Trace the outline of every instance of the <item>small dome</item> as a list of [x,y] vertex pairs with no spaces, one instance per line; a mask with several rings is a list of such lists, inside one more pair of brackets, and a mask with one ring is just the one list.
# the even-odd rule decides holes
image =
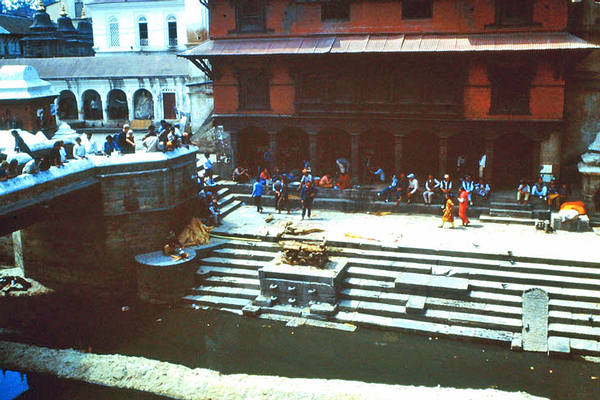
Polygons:
[[55,24],[51,21],[50,17],[45,10],[38,10],[35,14],[33,19],[33,23],[30,27],[31,30],[56,30]]

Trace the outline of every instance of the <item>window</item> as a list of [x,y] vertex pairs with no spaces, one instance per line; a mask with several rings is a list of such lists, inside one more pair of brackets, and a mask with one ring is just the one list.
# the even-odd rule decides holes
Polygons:
[[490,110],[490,114],[514,114],[521,115],[530,113],[529,105],[531,84],[533,76],[531,69],[524,66],[517,67],[504,64],[489,69],[491,84],[492,82],[492,93]]
[[345,0],[331,0],[321,4],[321,21],[338,20],[350,20],[350,5],[349,1]]
[[236,11],[236,28],[238,33],[257,32],[265,32],[265,8],[263,0],[241,0],[237,2]]
[[119,47],[120,45],[119,34],[119,24],[117,18],[113,17],[112,16],[109,20],[109,47]]
[[513,26],[528,25],[532,24],[533,14],[533,0],[496,0],[496,26]]
[[264,70],[246,70],[238,72],[239,90],[239,109],[244,110],[265,110],[270,109],[269,88],[269,78],[267,74]]
[[433,10],[433,0],[402,0],[402,19],[423,19],[432,18]]
[[174,16],[170,16],[167,18],[168,32],[168,43],[169,47],[175,47],[178,45],[177,34],[177,24],[176,19]]
[[144,47],[148,46],[148,26],[147,21],[145,17],[140,17],[138,20],[139,39],[139,43],[140,47]]

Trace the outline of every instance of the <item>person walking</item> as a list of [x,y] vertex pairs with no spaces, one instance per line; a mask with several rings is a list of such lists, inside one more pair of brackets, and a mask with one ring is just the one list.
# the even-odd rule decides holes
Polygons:
[[469,194],[465,189],[461,188],[460,193],[458,198],[459,204],[459,217],[461,218],[463,227],[464,226],[468,226],[470,222],[467,216],[467,210],[469,203]]
[[300,196],[302,207],[302,220],[307,213],[309,220],[311,217],[311,212],[314,198],[315,194],[315,190],[313,186],[311,181],[307,181],[302,187],[300,191]]
[[253,186],[252,195],[253,200],[255,205],[256,205],[258,213],[262,213],[263,210],[262,205],[262,196],[264,191],[264,187],[265,183],[259,179],[257,179]]
[[283,208],[287,209],[288,215],[290,212],[288,197],[288,193],[287,180],[284,176],[281,180],[277,180],[273,185],[273,190],[275,193],[275,207],[279,214]]
[[442,229],[447,221],[451,224],[451,228],[454,228],[454,212],[453,214],[454,203],[452,200],[452,194],[447,194],[446,197],[446,201],[445,206],[443,209],[442,224],[438,227]]

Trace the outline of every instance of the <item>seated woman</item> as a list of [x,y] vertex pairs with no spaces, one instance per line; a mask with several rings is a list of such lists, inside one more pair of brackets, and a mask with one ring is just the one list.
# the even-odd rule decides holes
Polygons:
[[267,168],[264,168],[260,174],[260,181],[263,181],[269,184],[271,180],[271,176]]
[[18,161],[16,159],[12,159],[9,164],[8,167],[6,174],[8,179],[11,179],[19,175],[18,165]]
[[333,188],[333,183],[334,183],[333,179],[330,174],[326,174],[320,179],[319,184],[319,186],[325,188]]
[[247,169],[241,166],[237,166],[234,170],[232,175],[232,179],[234,182],[241,183],[246,183],[250,181],[250,177]]
[[487,201],[491,192],[491,188],[489,184],[484,181],[486,180],[482,179],[475,185],[475,192],[478,198],[484,201]]
[[349,174],[343,173],[339,175],[338,182],[337,181],[335,188],[338,189],[342,190],[350,188],[350,178]]

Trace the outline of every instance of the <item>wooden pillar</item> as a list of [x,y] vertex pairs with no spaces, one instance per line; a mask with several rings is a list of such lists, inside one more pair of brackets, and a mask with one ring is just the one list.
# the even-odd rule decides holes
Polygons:
[[277,133],[275,132],[268,132],[269,136],[269,145],[272,159],[272,163],[269,167],[272,171],[274,167],[277,163]]
[[313,174],[321,174],[318,169],[318,155],[317,151],[318,147],[318,133],[308,133],[309,145],[309,158]]
[[357,182],[360,177],[360,155],[359,151],[360,139],[360,133],[351,133],[351,173],[353,182]]
[[448,151],[448,137],[439,137],[439,161],[438,159],[439,167],[439,172],[438,170],[439,177],[443,177],[448,171],[447,165]]
[[239,142],[238,133],[231,132],[230,134],[231,156],[231,165],[234,170],[237,166],[237,158]]
[[394,134],[394,167],[395,169],[394,174],[400,174],[403,168],[403,154],[404,134]]
[[537,181],[537,179],[540,175],[540,171],[541,167],[540,163],[541,145],[541,141],[539,140],[535,140],[533,141],[532,150],[532,155],[531,159],[532,165],[532,175],[533,179]]
[[488,183],[492,181],[493,176],[494,160],[494,156],[495,138],[491,137],[485,137],[485,142],[486,166],[484,173],[485,179]]

